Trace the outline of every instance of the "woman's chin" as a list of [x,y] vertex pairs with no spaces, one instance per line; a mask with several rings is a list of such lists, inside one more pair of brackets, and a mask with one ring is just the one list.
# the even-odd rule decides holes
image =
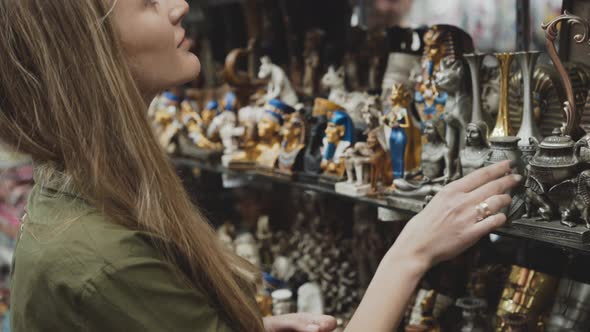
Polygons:
[[178,72],[182,73],[181,83],[179,85],[187,83],[196,80],[199,75],[201,71],[201,65],[199,60],[197,56],[191,53],[187,53],[180,62],[182,65],[182,69]]

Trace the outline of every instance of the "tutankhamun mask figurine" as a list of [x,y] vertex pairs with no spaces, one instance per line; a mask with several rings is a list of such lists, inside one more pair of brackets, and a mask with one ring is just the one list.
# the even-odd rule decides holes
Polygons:
[[339,179],[343,178],[345,172],[344,157],[344,151],[354,143],[354,127],[350,117],[344,110],[336,110],[328,114],[328,122],[322,147],[323,153],[323,158],[321,163],[321,167],[323,171],[322,175],[332,178]]
[[293,108],[279,100],[275,99],[269,101],[266,109],[257,124],[258,138],[259,139],[255,149],[256,151],[256,162],[258,167],[270,170],[274,168],[279,157],[281,146],[281,139],[280,132],[284,122],[284,117],[294,112]]
[[384,125],[385,135],[388,141],[389,151],[394,179],[402,179],[405,175],[406,169],[413,170],[419,166],[420,160],[421,132],[414,126],[411,110],[412,95],[409,89],[402,84],[397,84],[392,85],[391,94],[391,107],[387,113],[383,116],[382,121]]
[[219,104],[215,101],[210,101],[202,111],[200,115],[195,111],[189,102],[183,101],[181,104],[181,119],[188,133],[188,136],[193,144],[200,149],[211,150],[221,150],[223,147],[219,140],[218,136],[211,138],[207,136],[207,132],[213,120],[219,113]]
[[302,169],[303,158],[303,154],[302,152],[305,147],[305,122],[300,113],[297,112],[292,114],[284,125],[281,131],[282,142],[280,148],[277,166],[278,172],[289,175],[293,174],[294,171]]

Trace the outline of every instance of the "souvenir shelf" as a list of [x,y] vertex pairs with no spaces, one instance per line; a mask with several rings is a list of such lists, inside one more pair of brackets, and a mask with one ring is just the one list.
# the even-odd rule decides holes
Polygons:
[[[239,177],[249,182],[268,182],[273,183],[286,184],[307,190],[315,191],[319,193],[331,195],[338,197],[344,200],[368,204],[377,208],[383,208],[396,211],[410,217],[422,210],[417,206],[416,201],[408,199],[405,205],[403,198],[400,198],[399,203],[394,205],[391,201],[381,198],[354,197],[339,193],[332,189],[320,185],[288,180],[265,175],[255,171],[241,171],[231,170],[219,165],[215,165],[184,157],[173,157],[173,162],[176,167],[181,168],[196,169],[222,175],[234,177]],[[544,232],[542,228],[538,228],[533,227],[536,231],[530,231],[531,227],[522,226],[523,220],[515,220],[509,225],[497,230],[495,234],[519,239],[536,241],[546,245],[559,248],[569,252],[590,255],[590,244],[583,244],[581,239],[564,236],[559,236],[551,226],[559,223],[559,221],[545,222],[539,222],[540,224],[545,225],[551,229]]]

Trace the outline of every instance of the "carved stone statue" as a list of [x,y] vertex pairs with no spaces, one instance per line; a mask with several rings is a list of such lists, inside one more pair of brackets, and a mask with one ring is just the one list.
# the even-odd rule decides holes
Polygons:
[[486,122],[480,122],[478,123],[468,123],[466,130],[466,145],[460,153],[461,176],[465,176],[480,168],[484,167],[484,164],[490,152],[490,148],[487,141],[488,129]]

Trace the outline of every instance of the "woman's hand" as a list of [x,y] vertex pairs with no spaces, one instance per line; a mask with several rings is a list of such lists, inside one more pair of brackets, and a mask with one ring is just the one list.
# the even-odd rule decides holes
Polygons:
[[[463,178],[448,185],[438,194],[432,200],[425,209],[408,223],[390,251],[395,251],[396,260],[400,255],[409,256],[422,262],[425,269],[444,260],[451,259],[473,245],[481,238],[504,224],[507,218],[501,211],[511,203],[511,197],[507,194],[522,181],[522,176],[512,173],[511,163],[506,161],[478,170]],[[482,210],[478,211],[478,205],[482,204],[488,207],[489,216],[482,215]]]
[[298,313],[294,314],[290,314],[270,317],[264,317],[264,326],[266,332],[329,332],[334,330],[337,324],[335,318],[330,316],[306,313]]

